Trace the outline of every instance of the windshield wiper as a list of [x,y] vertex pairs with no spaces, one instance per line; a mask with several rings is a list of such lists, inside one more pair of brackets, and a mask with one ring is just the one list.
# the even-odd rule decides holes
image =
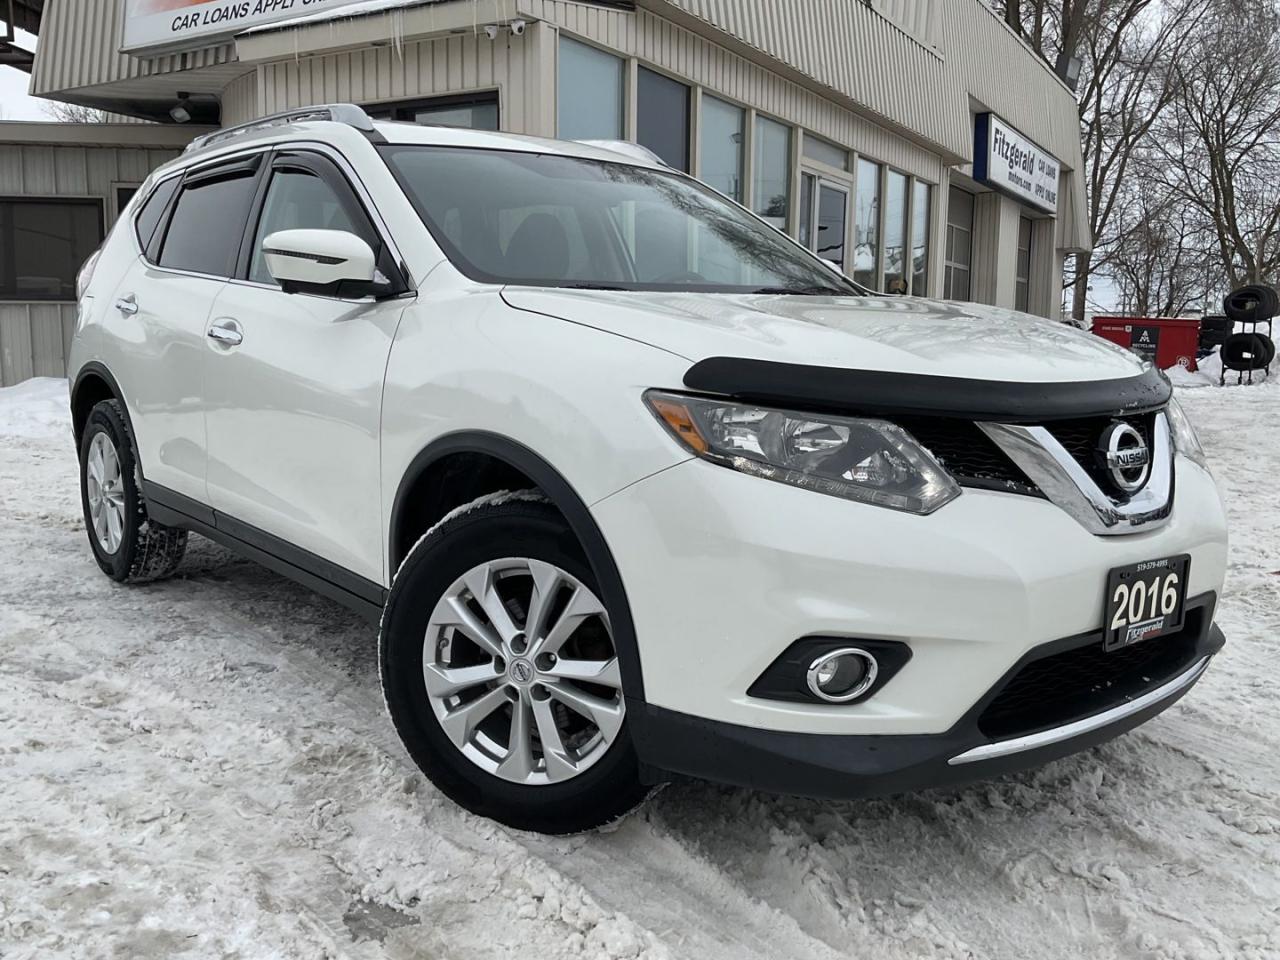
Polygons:
[[585,282],[562,284],[555,285],[561,289],[584,290],[609,291],[616,291],[627,292],[629,288],[621,286],[595,283]]
[[856,296],[856,292],[823,285],[813,285],[811,286],[795,287],[775,286],[758,288],[752,291],[753,294],[800,295],[805,296],[831,295],[838,296]]

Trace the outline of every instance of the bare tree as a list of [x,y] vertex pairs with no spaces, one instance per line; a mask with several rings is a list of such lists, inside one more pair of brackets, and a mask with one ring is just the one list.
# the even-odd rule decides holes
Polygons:
[[103,123],[110,122],[111,115],[104,111],[94,108],[81,105],[56,101],[50,101],[46,108],[48,112],[55,120],[65,123]]
[[1272,0],[1213,0],[1211,12],[1197,31],[1193,46],[1172,65],[1176,86],[1176,108],[1151,141],[1163,161],[1159,175],[1181,202],[1199,213],[1209,229],[1210,241],[1231,284],[1280,280],[1280,63],[1274,52],[1280,44],[1280,11]]
[[1116,204],[1116,235],[1107,270],[1119,291],[1121,311],[1135,316],[1176,316],[1208,302],[1209,292],[1221,287],[1221,269],[1214,255],[1204,219],[1146,169],[1148,158],[1144,156],[1135,159],[1132,176],[1125,181]]
[[1028,43],[1065,79],[1072,59],[1080,60],[1078,95],[1087,213],[1094,252],[1075,255],[1064,277],[1064,286],[1071,298],[1071,320],[1082,325],[1089,306],[1089,292],[1097,275],[1107,276],[1127,229],[1116,222],[1132,160],[1148,138],[1160,117],[1171,108],[1178,86],[1170,65],[1181,56],[1212,0],[1004,0],[1005,19],[1016,18]]

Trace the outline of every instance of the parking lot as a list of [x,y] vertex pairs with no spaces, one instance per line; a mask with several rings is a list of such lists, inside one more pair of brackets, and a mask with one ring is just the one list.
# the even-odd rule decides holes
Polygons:
[[375,631],[338,607],[205,541],[194,540],[178,579],[141,589],[119,587],[99,574],[84,539],[63,381],[39,380],[0,391],[0,958],[66,957],[477,958],[927,958],[1275,958],[1280,950],[1280,386],[1179,389],[1213,463],[1231,519],[1232,566],[1218,619],[1230,642],[1197,689],[1154,722],[1106,746],[1028,773],[962,789],[867,802],[821,803],[693,784],[673,785],[613,831],[557,841],[517,834],[463,813],[435,792],[406,757],[384,715],[374,664]]

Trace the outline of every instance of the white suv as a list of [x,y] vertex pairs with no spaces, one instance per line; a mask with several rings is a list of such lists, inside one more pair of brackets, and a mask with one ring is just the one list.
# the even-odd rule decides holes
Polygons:
[[1197,441],[1160,373],[1107,342],[1051,322],[982,306],[869,294],[742,207],[631,149],[372,122],[356,107],[300,111],[211,136],[149,179],[84,273],[71,361],[72,403],[90,545],[101,568],[117,581],[151,581],[176,569],[190,530],[214,539],[381,622],[380,664],[387,705],[410,754],[440,789],[465,807],[520,828],[567,833],[614,820],[675,774],[817,797],[868,795],[967,780],[1041,762],[1111,738],[1162,711],[1194,684],[1224,640],[1212,621],[1227,559],[1223,510]]

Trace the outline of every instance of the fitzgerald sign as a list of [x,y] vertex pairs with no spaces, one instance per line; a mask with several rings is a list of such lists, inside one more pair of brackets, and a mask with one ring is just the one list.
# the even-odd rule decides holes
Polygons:
[[975,126],[976,133],[974,169],[975,179],[1031,205],[1051,213],[1057,210],[1061,163],[991,112],[977,115]]
[[176,48],[209,44],[228,37],[253,26],[349,5],[357,0],[126,0],[122,49],[131,52],[160,48]]

